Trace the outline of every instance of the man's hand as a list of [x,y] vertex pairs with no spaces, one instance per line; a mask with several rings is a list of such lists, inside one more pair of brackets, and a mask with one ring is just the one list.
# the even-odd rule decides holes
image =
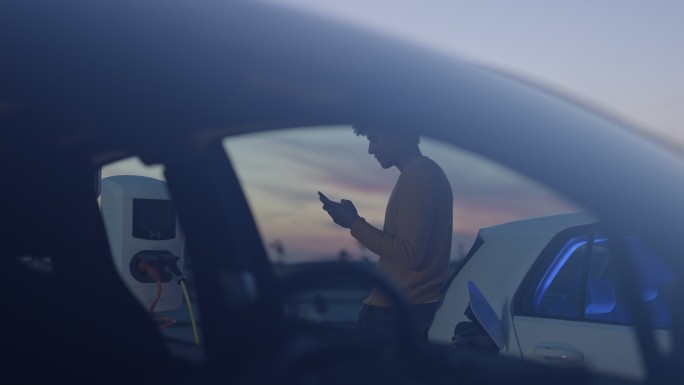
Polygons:
[[344,199],[340,202],[335,202],[329,199],[319,191],[319,198],[323,204],[323,208],[331,217],[335,223],[344,228],[351,228],[354,223],[360,218],[355,207],[351,201]]

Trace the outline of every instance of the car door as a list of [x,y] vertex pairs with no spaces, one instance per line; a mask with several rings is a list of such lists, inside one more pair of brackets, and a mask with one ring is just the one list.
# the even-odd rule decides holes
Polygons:
[[[627,297],[620,282],[620,270],[617,265],[620,256],[616,256],[609,244],[609,240],[600,234],[595,226],[584,226],[564,231],[557,235],[548,245],[516,295],[513,312],[513,324],[524,359],[566,365],[583,365],[598,371],[638,379],[644,378],[645,370],[631,316],[627,308]],[[643,307],[647,310],[657,345],[661,352],[668,350],[670,315],[666,305],[672,282],[672,275],[654,254],[650,252],[637,238],[631,237],[625,241],[630,247],[638,273],[638,286]]]

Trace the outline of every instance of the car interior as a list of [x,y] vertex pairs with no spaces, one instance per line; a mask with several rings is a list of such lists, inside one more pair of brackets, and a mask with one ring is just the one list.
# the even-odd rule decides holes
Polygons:
[[[547,367],[519,362],[491,362],[492,358],[460,352],[445,346],[426,346],[412,339],[410,316],[402,318],[407,322],[388,336],[365,336],[343,329],[285,317],[283,301],[290,294],[330,284],[331,280],[347,280],[385,287],[398,304],[404,300],[386,280],[371,269],[358,269],[351,265],[331,264],[305,270],[284,280],[277,280],[235,171],[219,142],[209,145],[201,152],[191,152],[181,144],[173,147],[172,157],[155,146],[138,151],[140,158],[154,164],[163,163],[165,176],[185,234],[192,267],[192,285],[201,323],[201,355],[190,353],[190,359],[169,349],[169,336],[126,289],[114,265],[98,201],[96,180],[103,165],[93,162],[89,147],[69,146],[46,135],[30,114],[20,110],[3,116],[3,126],[11,129],[16,147],[8,160],[23,166],[8,169],[3,218],[3,308],[10,316],[1,319],[9,334],[3,353],[12,365],[2,372],[3,379],[28,383],[47,383],[57,378],[74,383],[133,383],[153,381],[180,383],[188,381],[223,381],[249,383],[407,383],[417,380],[433,383],[450,383],[453,377],[470,378],[478,384],[483,373],[493,381],[518,376],[521,380],[532,373],[540,378],[557,378],[557,372]],[[564,370],[563,379],[581,381],[589,375],[583,370]],[[485,370],[490,364],[510,369],[505,375]],[[180,343],[180,350],[199,351],[187,341]],[[49,121],[56,133],[69,132],[69,126],[60,127]]]
[[[223,140],[245,134],[371,121],[390,126],[420,126],[426,137],[500,163],[591,208],[606,223],[612,256],[630,255],[641,246],[625,238],[634,227],[670,263],[679,256],[682,219],[672,208],[684,195],[679,157],[646,140],[606,116],[521,79],[379,35],[305,14],[252,2],[125,1],[98,3],[77,0],[62,2],[9,2],[0,4],[0,108],[2,187],[0,219],[1,325],[4,332],[0,383],[177,384],[507,384],[511,383],[570,384],[627,384],[628,380],[593,373],[582,367],[558,367],[416,341],[411,317],[403,311],[404,299],[392,283],[372,269],[360,269],[350,264],[319,264],[284,277],[276,275],[267,242],[262,236],[255,209],[231,151],[226,152]],[[177,326],[166,328],[170,320],[152,316],[157,299],[146,309],[129,289],[112,257],[118,245],[112,244],[100,206],[101,178],[105,166],[136,156],[144,165],[160,167],[182,231],[191,312],[174,315]],[[397,305],[402,322],[395,331],[374,335],[290,316],[287,297],[339,281],[382,287]],[[674,351],[668,358],[658,354],[637,286],[622,285],[650,381],[666,384],[682,372],[684,309],[670,307]],[[609,314],[620,306],[620,288],[607,286],[608,277],[598,273],[588,290],[590,306],[576,310],[589,316]],[[147,254],[125,271],[148,274],[150,296],[175,280],[149,267],[163,259]],[[624,258],[616,265],[622,282],[638,282],[639,261]],[[667,296],[671,277],[656,269],[653,274],[658,292],[646,290],[644,300]],[[142,227],[140,236],[159,239],[163,234]],[[684,285],[674,280],[671,299],[684,292]],[[669,180],[668,189],[651,188]]]
[[[595,226],[570,229],[558,235],[541,257],[536,268],[537,273],[532,275],[529,282],[521,290],[517,300],[519,314],[574,320],[584,319],[599,322],[628,325],[633,323],[629,308],[629,297],[620,281],[619,258],[611,254],[609,240],[598,232]],[[627,240],[632,250],[630,254],[639,268],[637,274],[640,296],[653,328],[666,329],[671,326],[671,316],[667,306],[673,282],[673,274],[664,265],[661,258],[648,248],[636,237],[632,236]],[[588,267],[587,273],[583,274],[584,265]]]

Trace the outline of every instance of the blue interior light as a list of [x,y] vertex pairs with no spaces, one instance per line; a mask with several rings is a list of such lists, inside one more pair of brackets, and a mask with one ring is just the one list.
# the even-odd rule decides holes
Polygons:
[[[583,236],[579,237],[571,238],[564,246],[555,258],[539,283],[535,292],[534,302],[535,310],[538,310],[538,307],[541,303],[542,298],[557,275],[569,258],[577,249],[587,244],[588,242],[588,236]],[[607,243],[607,238],[603,237],[598,237],[594,239],[594,245],[601,245]]]
[[545,273],[535,292],[534,301],[535,310],[538,310],[541,300],[548,289],[551,283],[572,254],[580,247],[586,244],[588,240],[586,236],[581,237],[576,237],[569,240],[564,246],[554,259],[549,268]]

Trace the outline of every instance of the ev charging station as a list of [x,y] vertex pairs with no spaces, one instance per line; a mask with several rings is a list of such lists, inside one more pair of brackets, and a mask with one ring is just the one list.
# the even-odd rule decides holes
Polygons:
[[183,292],[176,279],[182,272],[184,257],[184,241],[174,208],[164,181],[142,176],[122,175],[101,179],[101,209],[115,265],[124,282],[135,296],[146,308],[153,302],[157,292],[156,282],[137,266],[142,262],[147,262],[159,268],[161,275],[161,295],[155,309],[159,311],[166,311],[180,308],[183,304]]

